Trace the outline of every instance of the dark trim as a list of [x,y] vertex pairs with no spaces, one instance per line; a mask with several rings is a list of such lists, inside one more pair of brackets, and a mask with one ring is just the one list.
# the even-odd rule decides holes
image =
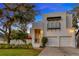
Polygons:
[[61,16],[56,16],[58,17],[47,17],[47,20],[50,21],[61,20]]
[[58,29],[62,29],[60,28],[46,28],[49,30]]

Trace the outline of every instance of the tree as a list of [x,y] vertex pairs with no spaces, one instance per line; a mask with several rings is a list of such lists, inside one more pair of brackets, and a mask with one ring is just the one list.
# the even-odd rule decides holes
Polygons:
[[[6,7],[1,10],[0,11],[0,18],[6,18],[4,20],[0,20],[1,21],[3,21],[3,29],[0,28],[0,32],[1,30],[4,34],[5,32],[5,35],[8,41],[8,43],[10,43],[11,37],[11,31],[14,23],[15,25],[17,22],[17,25],[21,25],[20,26],[22,25],[22,27],[20,27],[24,29],[21,29],[24,33],[26,31],[24,31],[26,28],[26,26],[28,23],[33,21],[36,14],[36,10],[35,12],[34,7],[35,7],[34,4],[25,4],[19,3],[21,4],[16,4],[10,3],[12,4],[4,4],[5,6]],[[11,11],[12,13],[14,15],[11,15]],[[3,13],[4,12],[6,13]],[[25,28],[23,28],[23,27],[24,27]]]
[[27,39],[28,34],[23,32],[19,30],[12,30],[11,34],[11,38],[14,39],[18,40],[19,39],[20,39],[26,43],[26,40],[24,39]]
[[23,32],[25,32],[27,29],[27,24],[30,22],[34,21],[34,17],[37,13],[37,11],[33,9],[35,6],[31,4],[30,5],[28,4],[20,4],[17,9],[18,11],[15,12],[15,15],[14,15],[17,20],[19,20],[18,25],[17,23],[17,27],[19,27],[19,29]]
[[76,7],[72,10],[71,10],[73,13],[73,20],[72,24],[73,22],[73,28],[74,26],[77,30],[78,28],[79,27],[77,23],[78,23],[79,17],[79,6]]

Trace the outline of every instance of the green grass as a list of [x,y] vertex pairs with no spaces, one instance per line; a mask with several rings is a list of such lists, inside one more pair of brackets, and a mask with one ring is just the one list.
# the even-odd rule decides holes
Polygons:
[[41,51],[42,50],[36,49],[0,49],[0,56],[37,56]]

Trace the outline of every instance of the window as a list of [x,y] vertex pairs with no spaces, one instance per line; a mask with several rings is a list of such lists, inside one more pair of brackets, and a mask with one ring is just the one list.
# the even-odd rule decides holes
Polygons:
[[61,28],[61,24],[60,23],[61,17],[59,16],[57,17],[48,17],[47,20],[48,21],[47,25],[47,29],[60,29]]
[[58,20],[57,22],[53,21],[48,21],[47,28],[50,29],[60,29],[61,27],[60,22]]

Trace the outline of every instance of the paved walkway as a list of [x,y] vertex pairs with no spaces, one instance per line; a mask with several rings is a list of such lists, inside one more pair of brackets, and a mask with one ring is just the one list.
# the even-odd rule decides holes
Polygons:
[[51,47],[47,47],[38,55],[41,56],[79,56],[79,49],[75,48],[55,48]]

